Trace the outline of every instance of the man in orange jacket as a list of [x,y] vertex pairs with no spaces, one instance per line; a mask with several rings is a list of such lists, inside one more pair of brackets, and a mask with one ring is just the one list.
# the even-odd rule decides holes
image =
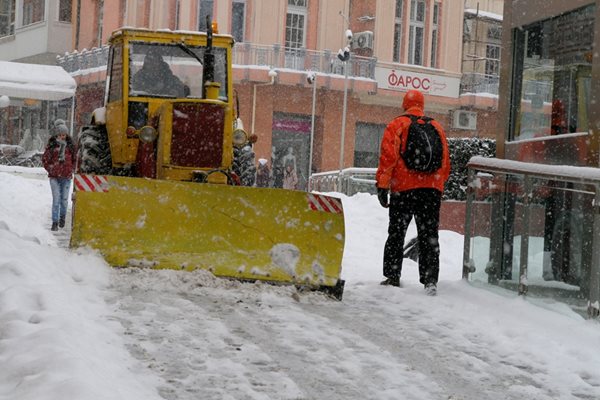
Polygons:
[[376,175],[378,198],[383,207],[389,208],[389,217],[388,238],[384,247],[383,275],[387,278],[380,284],[385,285],[399,286],[404,252],[404,241],[407,229],[414,215],[417,227],[419,256],[418,260],[420,279],[428,295],[436,295],[439,272],[439,243],[438,238],[439,216],[444,185],[450,174],[450,160],[445,131],[435,119],[430,122],[440,135],[442,147],[441,167],[433,172],[423,172],[408,168],[401,154],[405,152],[411,117],[406,115],[424,117],[424,96],[420,91],[410,90],[404,97],[402,106],[406,114],[393,119],[385,129],[381,144],[379,165]]

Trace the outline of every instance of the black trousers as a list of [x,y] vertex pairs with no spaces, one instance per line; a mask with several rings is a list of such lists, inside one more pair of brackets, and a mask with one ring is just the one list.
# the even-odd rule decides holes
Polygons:
[[419,253],[418,262],[419,266],[420,282],[425,285],[432,283],[437,284],[439,275],[439,238],[438,233],[441,202],[441,192],[435,189],[416,189],[408,191],[393,193],[390,197],[388,238],[385,244],[383,273],[384,277],[400,277],[404,255],[404,242],[407,229],[414,215],[418,234],[418,245]]

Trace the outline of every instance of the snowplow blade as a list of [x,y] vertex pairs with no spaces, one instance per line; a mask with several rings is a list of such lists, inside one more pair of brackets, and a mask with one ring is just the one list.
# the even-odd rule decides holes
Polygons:
[[296,284],[325,290],[340,298],[344,282],[340,279],[344,240],[344,218],[341,200],[328,196],[289,190],[218,185],[111,176],[75,175],[74,188],[73,227],[71,237],[71,247],[88,246],[99,251],[111,266],[130,266],[184,270],[205,269],[220,277]]

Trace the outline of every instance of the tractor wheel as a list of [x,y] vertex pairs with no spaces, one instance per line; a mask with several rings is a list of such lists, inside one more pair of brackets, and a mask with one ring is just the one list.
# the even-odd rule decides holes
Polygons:
[[78,142],[77,169],[79,173],[88,173],[102,175],[111,173],[112,169],[112,161],[106,128],[99,126],[88,126],[83,128],[82,132],[80,133]]
[[242,148],[234,148],[234,153],[233,170],[240,178],[242,186],[253,186],[255,183],[256,175],[255,154],[251,146],[246,146]]
[[33,165],[33,167],[43,167],[42,159],[42,155],[40,154],[35,154],[31,157],[31,161]]

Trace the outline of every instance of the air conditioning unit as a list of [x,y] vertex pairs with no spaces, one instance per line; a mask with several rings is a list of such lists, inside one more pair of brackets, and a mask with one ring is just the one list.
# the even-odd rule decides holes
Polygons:
[[472,111],[460,110],[454,110],[453,114],[452,125],[453,129],[474,130],[477,128],[477,113]]
[[359,32],[354,34],[352,41],[352,49],[373,49],[373,40],[374,36],[372,31],[365,31],[363,32]]

